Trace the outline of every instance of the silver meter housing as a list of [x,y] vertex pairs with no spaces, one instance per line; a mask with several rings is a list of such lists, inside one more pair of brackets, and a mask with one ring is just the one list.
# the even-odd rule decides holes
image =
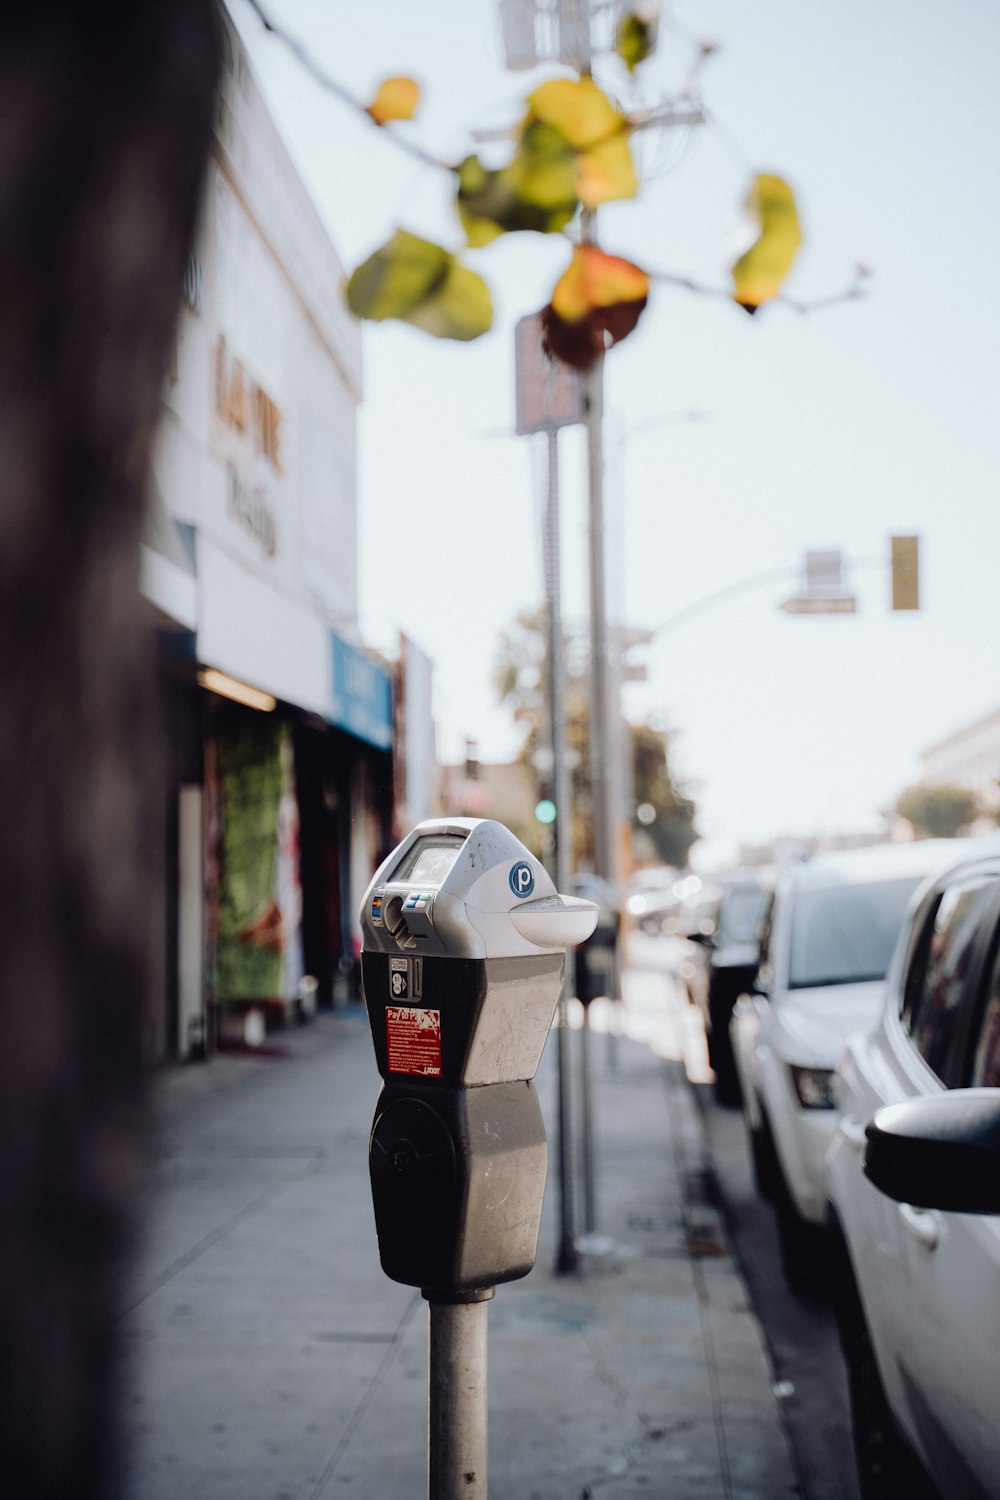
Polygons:
[[361,914],[365,949],[382,953],[481,959],[525,957],[541,952],[558,953],[587,939],[598,919],[598,906],[583,899],[559,894],[543,864],[503,825],[490,819],[446,818],[420,822],[378,869],[366,893]]

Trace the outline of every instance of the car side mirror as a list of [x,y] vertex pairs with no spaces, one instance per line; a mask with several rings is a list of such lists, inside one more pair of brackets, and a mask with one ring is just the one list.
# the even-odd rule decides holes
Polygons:
[[986,1215],[1000,1214],[1000,1089],[960,1089],[880,1109],[866,1129],[865,1174],[879,1190],[894,1200],[920,1208]]

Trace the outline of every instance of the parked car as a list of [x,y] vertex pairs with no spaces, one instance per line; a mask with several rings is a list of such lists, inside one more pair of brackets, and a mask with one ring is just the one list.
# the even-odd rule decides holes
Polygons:
[[691,876],[685,884],[689,886],[676,917],[675,932],[679,941],[677,963],[677,971],[682,982],[688,1002],[698,1006],[700,993],[707,988],[707,968],[708,946],[716,931],[722,890],[718,883]]
[[642,931],[651,935],[670,934],[675,930],[677,917],[681,907],[681,897],[677,892],[678,874],[672,867],[662,866],[636,872],[626,904],[627,915]]
[[834,1085],[839,1117],[826,1162],[829,1225],[838,1254],[836,1305],[849,1376],[854,1441],[863,1500],[932,1496],[1000,1500],[1000,1115],[1000,839],[977,841],[924,887],[912,911],[894,957],[880,1020],[873,1032],[852,1037],[838,1065]]
[[935,840],[826,854],[788,867],[780,876],[762,934],[759,969],[752,993],[741,996],[732,1012],[731,1035],[740,1081],[745,1124],[758,1191],[772,1202],[776,1216],[782,1267],[788,1285],[800,1295],[818,1297],[829,1291],[825,1233],[826,1203],[824,1160],[834,1128],[833,1069],[847,1037],[856,1029],[873,1028],[878,1018],[885,976],[910,898],[923,878],[955,855],[955,841]]
[[729,1031],[730,1018],[738,996],[750,988],[757,973],[760,931],[772,894],[765,876],[750,869],[722,876],[707,898],[695,906],[688,933],[689,950],[683,972],[690,999],[702,1010],[710,1064],[715,1074],[715,1094],[721,1103],[734,1106],[740,1103],[740,1087]]
[[600,911],[594,932],[575,949],[575,969],[576,995],[586,1005],[599,996],[620,999],[620,951],[622,916],[614,888],[608,881],[592,873],[579,873],[568,877],[569,893],[596,903]]

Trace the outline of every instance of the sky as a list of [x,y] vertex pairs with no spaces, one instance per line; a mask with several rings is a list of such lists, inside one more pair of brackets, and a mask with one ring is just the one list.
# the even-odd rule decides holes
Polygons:
[[[707,123],[643,137],[639,198],[600,210],[600,242],[655,272],[695,279],[705,294],[657,281],[637,331],[606,360],[606,495],[610,601],[621,623],[653,631],[720,590],[787,567],[789,580],[747,589],[658,633],[642,652],[648,677],[623,689],[626,715],[672,732],[672,766],[698,805],[700,867],[734,858],[741,842],[871,830],[920,771],[920,752],[1000,707],[1000,275],[1000,205],[994,160],[1000,143],[1000,16],[989,0],[708,0],[661,7],[660,48],[632,89],[614,64],[597,64],[597,77],[632,105],[676,96],[702,40],[716,45],[699,78]],[[492,687],[501,633],[542,602],[541,531],[546,439],[514,436],[513,324],[545,303],[568,252],[560,238],[516,235],[468,258],[494,290],[495,329],[472,345],[444,343],[396,323],[365,328],[365,399],[359,415],[360,626],[368,642],[392,652],[401,629],[433,658],[440,757],[458,761],[469,737],[490,761],[516,756],[521,734]],[[326,73],[367,99],[384,76],[407,72],[423,85],[421,113],[408,132],[441,159],[458,160],[472,148],[471,133],[515,123],[527,92],[559,67],[514,73],[503,67],[496,0],[371,0],[352,8],[319,0],[263,0],[268,15],[297,38]],[[349,271],[401,226],[460,250],[447,175],[420,165],[318,85],[243,0],[228,0],[270,111]],[[806,240],[786,289],[796,306],[773,304],[752,319],[726,297],[728,267],[748,238],[742,203],[754,171],[776,171],[795,187]],[[581,428],[560,434],[563,595],[567,620],[586,622],[588,591],[586,472]],[[841,549],[859,602],[856,616],[800,617],[780,611],[807,549]],[[923,606],[917,614],[890,613],[887,559],[892,533],[921,536]],[[867,267],[864,298],[843,299],[859,264]]]

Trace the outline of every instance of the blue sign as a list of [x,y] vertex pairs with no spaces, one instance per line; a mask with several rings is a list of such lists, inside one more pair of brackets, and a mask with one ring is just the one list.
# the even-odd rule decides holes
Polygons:
[[509,885],[514,895],[521,899],[527,898],[534,889],[535,877],[530,865],[524,861],[520,861],[513,866],[509,875]]
[[332,675],[332,700],[328,721],[381,750],[391,749],[393,736],[392,685],[389,673],[371,661],[369,657],[331,631]]

